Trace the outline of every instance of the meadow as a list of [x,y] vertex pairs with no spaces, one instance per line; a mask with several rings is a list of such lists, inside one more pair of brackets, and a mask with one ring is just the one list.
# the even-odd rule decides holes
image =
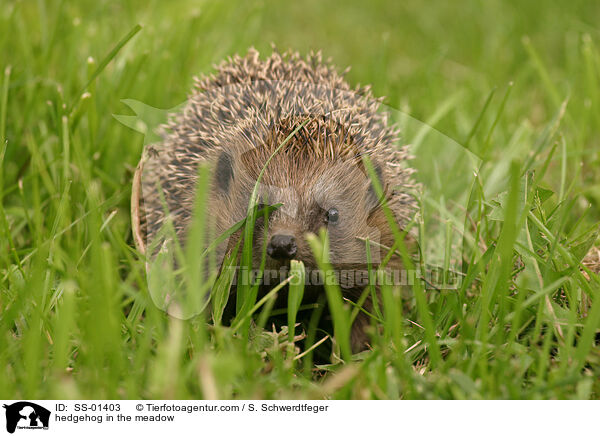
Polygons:
[[[13,399],[78,398],[112,399],[163,398],[190,399],[598,399],[600,395],[600,277],[580,262],[599,236],[600,209],[600,3],[590,0],[545,2],[523,1],[398,2],[377,0],[371,2],[183,1],[3,1],[0,10],[0,332],[0,397]],[[384,289],[381,328],[369,351],[352,356],[344,343],[353,306],[338,297],[335,286],[327,292],[337,330],[331,354],[315,358],[323,333],[312,327],[294,334],[307,336],[303,350],[290,345],[285,327],[275,332],[270,328],[271,300],[252,301],[233,326],[221,325],[210,311],[184,320],[171,317],[154,304],[146,275],[145,258],[134,246],[129,205],[133,175],[145,144],[152,140],[153,114],[138,117],[141,106],[155,108],[158,118],[185,101],[196,75],[212,72],[214,63],[252,46],[267,55],[273,42],[280,50],[320,51],[342,69],[351,65],[347,78],[351,84],[370,84],[402,126],[402,143],[414,145],[417,176],[436,193],[422,206],[447,215],[435,233],[420,230],[431,248],[426,254],[461,274],[457,289],[430,288],[417,280],[408,293]],[[313,249],[322,251],[325,239],[312,238]],[[229,278],[222,274],[217,283],[222,291]]]

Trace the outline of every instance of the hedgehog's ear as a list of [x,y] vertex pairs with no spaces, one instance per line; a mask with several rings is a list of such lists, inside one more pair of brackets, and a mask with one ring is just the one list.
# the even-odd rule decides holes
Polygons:
[[[367,195],[367,206],[370,211],[374,209],[381,204],[383,200],[383,196],[378,196],[374,184],[373,180],[369,180],[369,185]],[[381,166],[377,163],[373,162],[374,171],[380,186],[383,190],[385,182],[383,176],[383,170]]]
[[234,176],[233,167],[233,160],[230,154],[224,151],[219,155],[216,165],[215,172],[215,180],[217,188],[224,193],[228,193],[229,187]]

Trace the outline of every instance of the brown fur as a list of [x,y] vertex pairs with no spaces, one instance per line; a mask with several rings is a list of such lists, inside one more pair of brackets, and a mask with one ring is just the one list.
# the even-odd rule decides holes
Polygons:
[[[268,236],[281,232],[295,235],[298,247],[297,257],[309,267],[317,267],[304,236],[308,233],[317,233],[321,227],[328,227],[332,263],[336,268],[364,265],[366,261],[365,243],[359,238],[368,238],[387,246],[393,245],[393,235],[363,165],[362,156],[367,155],[379,171],[386,201],[402,229],[415,211],[415,201],[409,194],[412,171],[402,164],[407,159],[406,150],[395,147],[398,131],[388,123],[385,113],[379,112],[380,101],[373,98],[368,88],[351,88],[332,66],[323,62],[318,54],[302,59],[296,54],[274,54],[264,61],[251,49],[247,56],[230,59],[218,66],[216,74],[198,80],[185,110],[173,116],[163,132],[163,143],[153,148],[157,153],[145,162],[142,182],[143,212],[140,217],[143,236],[147,242],[155,238],[166,217],[156,186],[160,186],[179,237],[184,240],[193,207],[198,164],[209,163],[215,170],[209,203],[216,234],[220,234],[245,217],[250,195],[260,172],[267,160],[299,125],[306,123],[273,158],[266,170],[258,192],[263,203],[284,205],[269,216]],[[365,348],[367,320],[362,314],[355,323],[352,334],[353,350]],[[254,236],[255,266],[258,266],[263,240],[263,222],[259,219]],[[325,215],[332,206],[340,212],[337,225],[327,225]],[[268,258],[266,268],[279,268],[283,262]],[[350,289],[347,294],[356,299],[363,289]],[[373,248],[376,263],[386,254]]]

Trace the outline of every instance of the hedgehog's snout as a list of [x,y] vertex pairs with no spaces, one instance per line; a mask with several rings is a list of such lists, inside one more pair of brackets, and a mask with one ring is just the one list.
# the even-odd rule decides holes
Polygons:
[[272,258],[278,260],[288,260],[293,259],[296,255],[298,249],[295,238],[294,236],[287,234],[276,234],[271,237],[267,246],[267,254]]

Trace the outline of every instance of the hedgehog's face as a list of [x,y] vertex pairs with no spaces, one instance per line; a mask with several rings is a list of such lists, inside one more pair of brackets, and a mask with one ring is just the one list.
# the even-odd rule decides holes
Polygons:
[[[327,230],[330,242],[330,260],[335,267],[365,265],[367,260],[365,244],[367,238],[375,244],[370,247],[372,261],[378,264],[380,256],[378,244],[389,244],[389,231],[375,191],[361,163],[355,159],[335,162],[312,158],[291,160],[289,156],[282,154],[271,161],[259,186],[259,202],[264,205],[283,204],[280,208],[270,214],[266,223],[262,216],[257,220],[254,235],[254,252],[255,266],[259,265],[263,246],[266,246],[267,257],[266,268],[277,268],[288,264],[291,259],[301,260],[309,267],[317,267],[314,258],[306,239],[308,233],[318,234],[323,227]],[[254,151],[251,155],[234,157],[223,151],[216,164],[214,200],[233,213],[219,214],[216,218],[219,223],[218,230],[223,231],[245,217],[250,196],[265,160]],[[381,167],[377,166],[378,175],[384,180]]]

